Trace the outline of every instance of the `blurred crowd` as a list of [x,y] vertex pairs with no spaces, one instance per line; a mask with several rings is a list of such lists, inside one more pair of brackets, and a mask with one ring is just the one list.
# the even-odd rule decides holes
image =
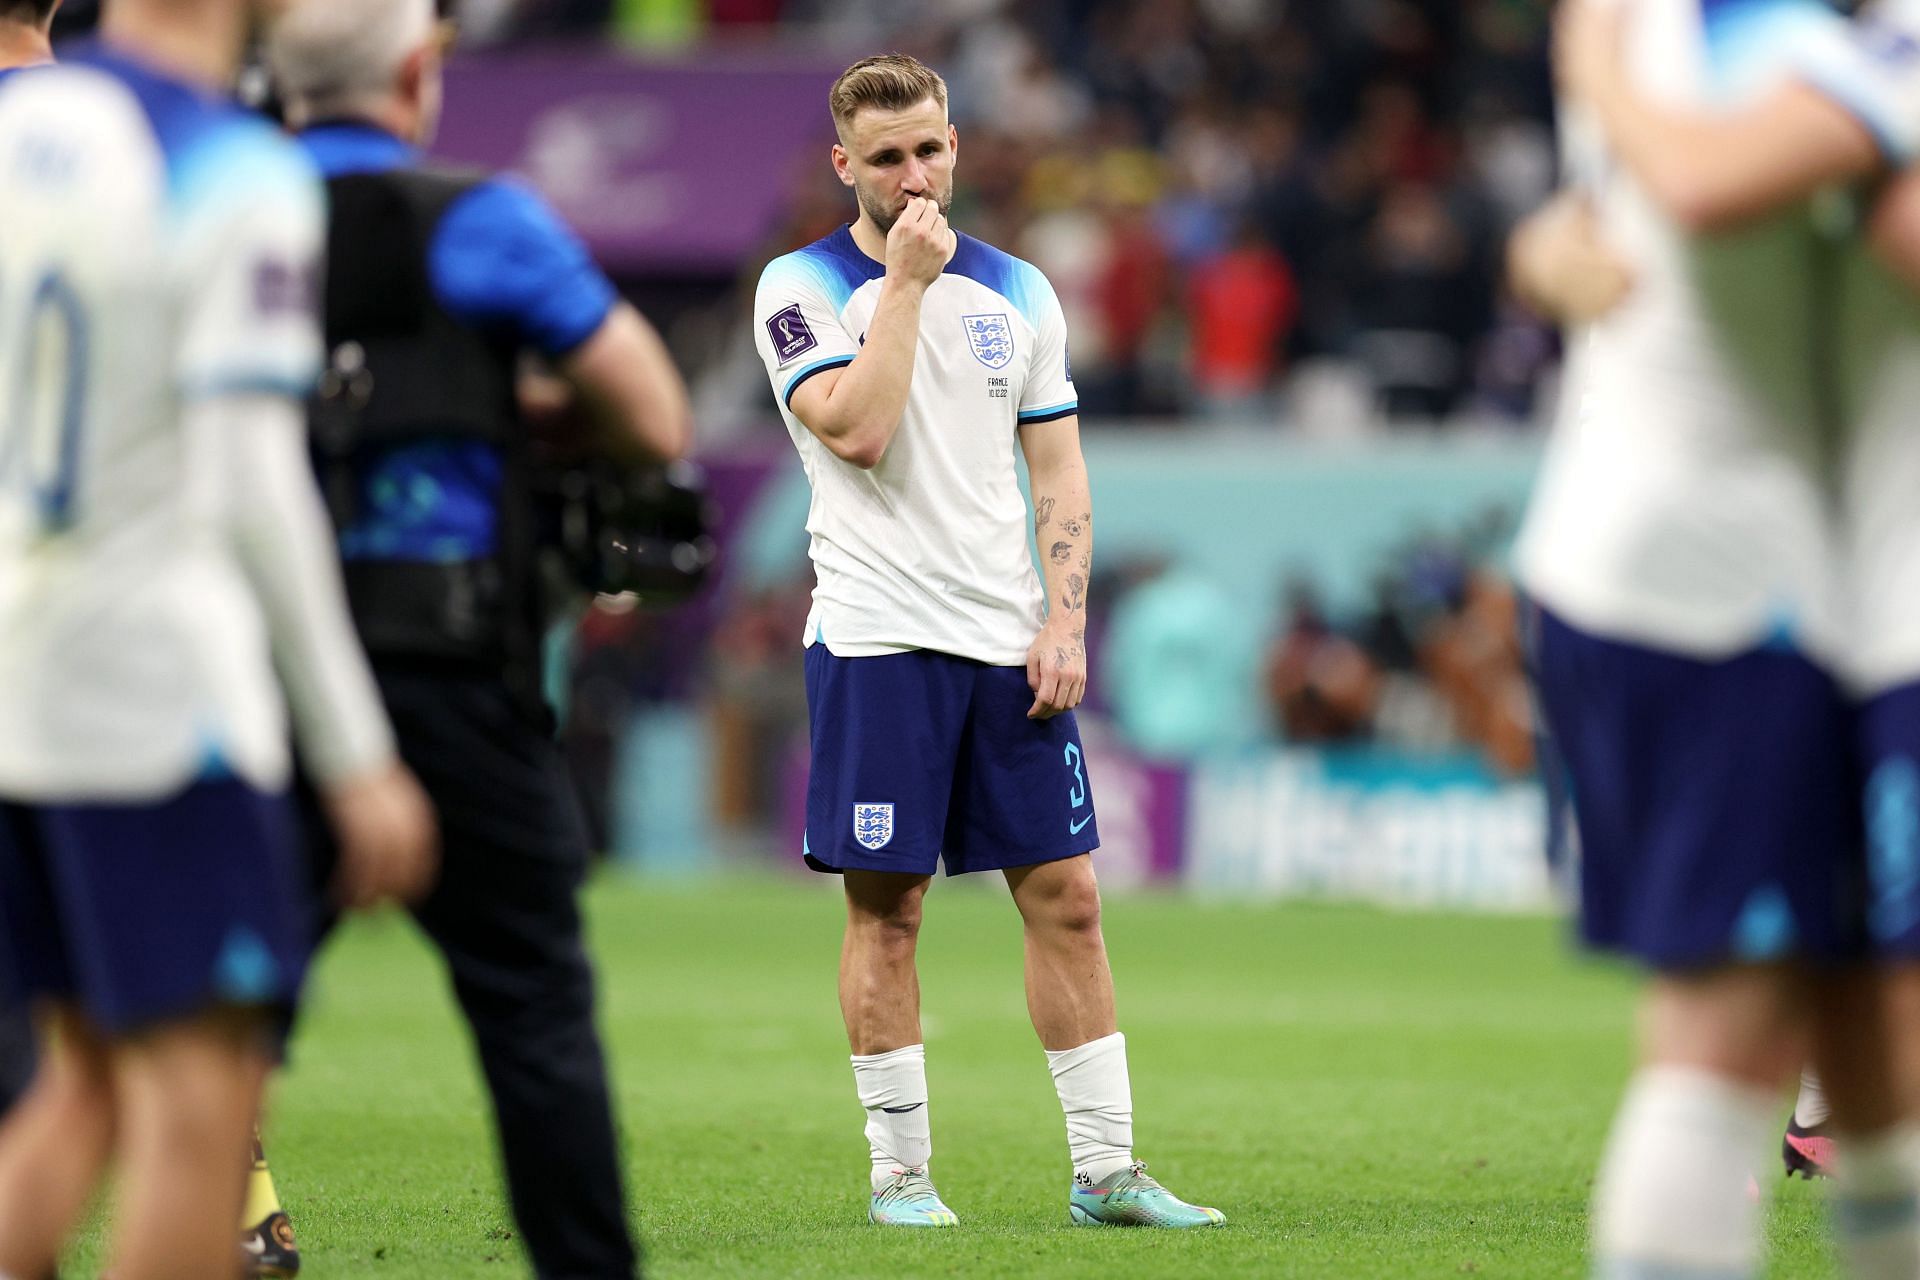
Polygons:
[[1490,512],[1481,521],[1450,536],[1421,535],[1399,549],[1377,575],[1368,609],[1342,626],[1328,615],[1308,582],[1288,590],[1285,614],[1265,653],[1261,677],[1278,735],[1291,744],[1338,746],[1368,744],[1403,752],[1472,751],[1496,774],[1516,777],[1534,769],[1534,714],[1520,646],[1523,631],[1517,596],[1508,577],[1493,567],[1508,534],[1506,513]]
[[[963,149],[954,219],[963,229],[1035,261],[1057,286],[1071,323],[1076,379],[1087,414],[1100,419],[1148,416],[1315,425],[1367,417],[1436,422],[1462,414],[1531,421],[1543,377],[1557,361],[1551,333],[1501,295],[1498,249],[1511,222],[1541,200],[1555,178],[1545,43],[1547,0],[944,0],[904,5],[875,0],[466,0],[465,13],[492,13],[483,35],[509,39],[610,32],[636,43],[804,39],[849,53],[896,48],[917,54],[947,75]],[[793,178],[792,217],[767,246],[768,257],[819,236],[847,217],[849,199],[815,156]],[[730,370],[743,393],[753,370],[740,360]]]
[[1089,652],[1096,674],[1090,700],[1111,717],[1122,741],[1149,758],[1178,762],[1263,741],[1291,746],[1376,748],[1398,756],[1475,756],[1496,776],[1519,776],[1533,768],[1533,718],[1519,645],[1518,606],[1512,587],[1495,565],[1511,531],[1511,512],[1491,509],[1459,529],[1420,532],[1393,549],[1377,564],[1365,604],[1336,614],[1309,575],[1288,582],[1272,619],[1255,616],[1214,577],[1171,561],[1145,561],[1108,568],[1096,592],[1112,604],[1094,623]]
[[[963,144],[954,219],[961,228],[1037,263],[1055,284],[1069,318],[1077,385],[1088,417],[1100,420],[1176,417],[1330,432],[1373,421],[1533,420],[1559,357],[1552,332],[1502,293],[1499,249],[1511,224],[1545,197],[1556,176],[1545,46],[1548,0],[801,0],[444,0],[468,47],[556,40],[610,42],[656,53],[739,44],[831,50],[836,58],[895,48],[921,56],[947,76]],[[679,298],[666,303],[677,352],[698,381],[706,420],[763,421],[769,405],[737,292],[682,316]],[[812,152],[774,180],[791,183],[790,216],[743,271],[747,289],[766,259],[823,235],[849,216],[850,199]],[[98,0],[70,0],[63,26],[76,31],[91,23]]]

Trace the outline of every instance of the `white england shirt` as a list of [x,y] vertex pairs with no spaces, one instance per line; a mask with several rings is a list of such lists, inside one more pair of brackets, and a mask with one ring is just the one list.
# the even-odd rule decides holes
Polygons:
[[210,772],[233,773],[262,788],[279,787],[288,775],[288,732],[263,618],[223,529],[224,441],[213,433],[189,433],[186,412],[199,398],[260,391],[300,396],[317,372],[321,341],[311,306],[324,220],[322,188],[306,160],[269,125],[128,62],[100,53],[63,67],[19,73],[0,84],[0,795],[16,800],[157,799]]
[[[1515,556],[1528,592],[1568,621],[1592,633],[1709,659],[1784,640],[1825,663],[1841,659],[1850,627],[1836,555],[1837,473],[1847,410],[1833,383],[1829,350],[1840,293],[1836,239],[1822,230],[1810,204],[1720,237],[1685,236],[1595,144],[1591,123],[1567,111],[1571,177],[1592,190],[1605,236],[1635,265],[1635,289],[1621,307],[1580,334],[1571,349],[1562,407]],[[1814,0],[1618,0],[1628,9],[1625,57],[1638,85],[1657,99],[1689,108],[1738,106],[1797,76],[1825,84],[1849,57],[1847,22]]]
[[[1845,257],[1841,300],[1828,345],[1850,424],[1841,482],[1841,574],[1847,593],[1848,633],[1839,671],[1855,692],[1867,696],[1920,680],[1920,305],[1911,285],[1891,275],[1857,236]],[[1920,2],[1888,0],[1863,10],[1840,45],[1821,45],[1821,56],[1806,66],[1806,79],[1856,114],[1880,143],[1889,170],[1905,169],[1920,157]]]
[[755,339],[812,490],[807,526],[817,582],[804,640],[845,658],[929,648],[997,665],[1021,665],[1042,623],[1044,593],[1028,550],[1028,510],[1015,470],[1016,430],[1077,413],[1061,307],[1045,277],[1031,265],[963,234],[953,259],[924,295],[911,387],[900,426],[879,464],[867,471],[839,459],[792,414],[792,393],[810,377],[850,364],[858,353],[877,305],[885,266],[862,253],[845,226],[816,243],[772,261],[762,274],[755,301]]

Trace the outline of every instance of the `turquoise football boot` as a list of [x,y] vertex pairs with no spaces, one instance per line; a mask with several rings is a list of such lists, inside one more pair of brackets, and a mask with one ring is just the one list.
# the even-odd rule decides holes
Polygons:
[[1076,1226],[1137,1226],[1179,1229],[1225,1225],[1226,1218],[1218,1209],[1185,1203],[1145,1173],[1146,1163],[1138,1161],[1092,1186],[1073,1185],[1070,1194],[1070,1218]]
[[870,1222],[881,1225],[911,1227],[954,1227],[958,1225],[957,1216],[943,1203],[925,1171],[925,1169],[898,1171],[873,1194],[869,1212]]

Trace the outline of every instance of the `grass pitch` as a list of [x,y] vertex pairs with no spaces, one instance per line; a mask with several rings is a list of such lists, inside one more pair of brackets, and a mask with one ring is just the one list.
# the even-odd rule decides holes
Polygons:
[[[1067,1225],[1065,1144],[1058,1105],[1023,1006],[1019,922],[999,883],[938,883],[928,905],[922,965],[937,1182],[964,1224],[957,1231],[884,1232],[864,1222],[866,1152],[833,990],[841,915],[835,884],[819,878],[666,885],[605,876],[590,894],[591,924],[633,1195],[654,1276],[978,1276],[1581,1277],[1589,1178],[1628,1062],[1629,978],[1571,956],[1558,925],[1544,920],[1407,915],[1321,906],[1247,907],[1149,895],[1109,901],[1106,926],[1130,1048],[1139,1152],[1177,1193],[1222,1207],[1230,1225],[1206,1232],[1088,1231]],[[268,1147],[313,1279],[522,1276],[526,1268],[497,1184],[483,1093],[435,958],[401,920],[381,918],[344,931],[323,959],[294,1069],[277,1090]],[[1767,1183],[1774,1277],[1833,1276],[1818,1186]],[[98,1230],[80,1246],[74,1274],[97,1273]]]

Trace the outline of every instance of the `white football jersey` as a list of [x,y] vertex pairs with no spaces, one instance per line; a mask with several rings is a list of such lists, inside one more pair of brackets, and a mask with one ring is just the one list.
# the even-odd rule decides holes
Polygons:
[[222,528],[227,462],[219,433],[190,431],[186,411],[198,398],[262,391],[301,396],[317,371],[321,344],[311,305],[324,221],[323,191],[301,152],[264,122],[123,59],[102,53],[0,83],[0,796],[27,800],[159,798],[199,777],[233,773],[262,788],[280,787],[288,776],[288,732],[262,615]]
[[837,656],[865,656],[928,648],[997,665],[1022,665],[1043,620],[1043,591],[1029,552],[1026,503],[1018,482],[1014,453],[1018,428],[1077,414],[1061,307],[1045,277],[1031,265],[965,235],[945,272],[924,294],[911,388],[901,424],[878,466],[865,471],[837,458],[791,412],[792,393],[810,376],[850,364],[864,343],[886,269],[859,249],[846,226],[830,236],[770,263],[761,277],[755,303],[755,339],[812,489],[807,527],[817,580],[804,643],[823,643]]
[[[1571,178],[1592,191],[1605,236],[1634,264],[1635,287],[1621,307],[1574,338],[1561,409],[1515,558],[1528,592],[1576,626],[1600,634],[1708,659],[1770,642],[1786,642],[1827,663],[1839,660],[1850,625],[1835,556],[1838,488],[1848,409],[1832,374],[1847,239],[1823,226],[1815,202],[1716,237],[1684,235],[1594,143],[1590,123],[1567,111]],[[1855,32],[1819,0],[1619,0],[1625,7],[1629,73],[1656,99],[1691,108],[1737,106],[1776,88],[1787,78],[1845,82]]]
[[[1867,696],[1920,680],[1920,302],[1910,285],[1889,273],[1864,242],[1856,238],[1846,259],[1841,310],[1834,318],[1830,350],[1851,425],[1841,483],[1842,577],[1846,587],[1849,630],[1839,672],[1857,692]],[[1852,26],[1850,40],[1825,56],[1808,78],[1861,119],[1880,142],[1890,170],[1909,168],[1920,155],[1920,4],[1914,0],[1889,0],[1866,8]]]

